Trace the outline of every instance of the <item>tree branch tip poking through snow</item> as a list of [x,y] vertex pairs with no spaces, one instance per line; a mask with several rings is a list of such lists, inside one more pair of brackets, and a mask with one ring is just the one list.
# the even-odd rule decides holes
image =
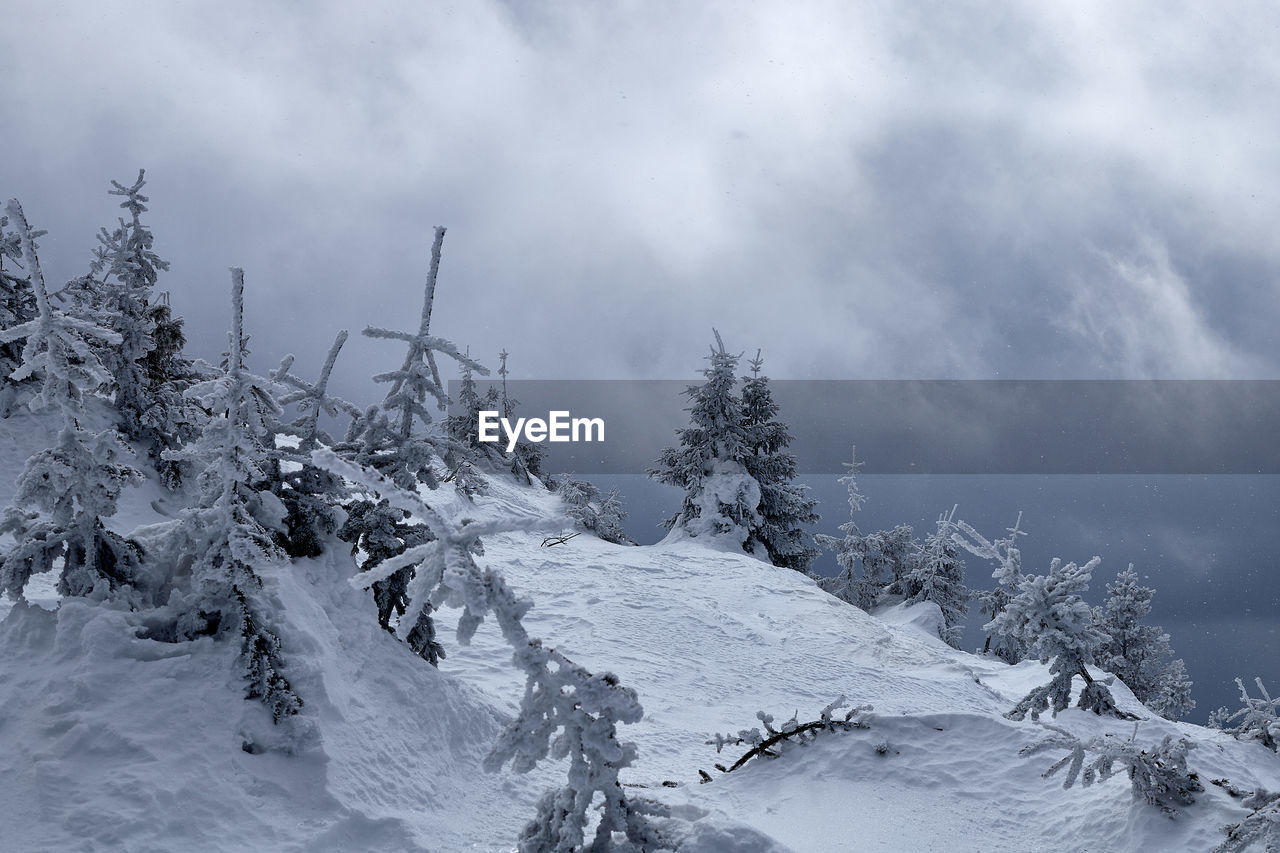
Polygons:
[[[727,745],[747,745],[751,748],[727,768],[718,763],[713,766],[724,774],[738,769],[754,757],[776,758],[792,743],[807,745],[822,732],[847,731],[870,728],[872,705],[849,706],[842,694],[838,699],[823,708],[818,719],[804,723],[798,723],[798,712],[776,729],[773,725],[774,717],[761,710],[756,713],[764,728],[764,733],[759,728],[743,729],[735,734],[722,735],[717,733],[707,744],[715,746],[718,754]],[[712,778],[705,771],[699,770],[701,782],[709,782]],[[836,709],[850,708],[841,719],[834,716]]]
[[[1272,793],[1262,787],[1251,793],[1241,804],[1254,810],[1240,823],[1221,827],[1228,837],[1211,853],[1239,853],[1251,849],[1264,853],[1280,850],[1280,793]],[[1214,780],[1215,784],[1226,780]]]
[[[1196,745],[1185,738],[1174,741],[1171,735],[1166,735],[1158,745],[1141,749],[1136,742],[1138,726],[1135,722],[1133,735],[1123,741],[1108,734],[1084,742],[1063,728],[1042,723],[1052,734],[1043,740],[1025,745],[1018,753],[1025,758],[1052,749],[1065,749],[1068,753],[1043,772],[1042,777],[1048,779],[1066,766],[1067,770],[1062,789],[1070,789],[1079,778],[1084,787],[1106,780],[1115,774],[1117,764],[1127,771],[1135,798],[1139,797],[1171,818],[1178,816],[1181,807],[1195,803],[1195,794],[1204,790],[1197,773],[1188,769],[1186,756]],[[1097,756],[1086,765],[1086,756],[1092,752]]]

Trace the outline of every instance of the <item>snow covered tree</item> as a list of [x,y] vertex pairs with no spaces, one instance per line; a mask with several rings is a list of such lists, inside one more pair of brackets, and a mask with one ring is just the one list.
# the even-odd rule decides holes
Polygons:
[[[1235,679],[1241,695],[1242,707],[1232,714],[1223,708],[1211,715],[1210,726],[1219,728],[1243,740],[1257,740],[1271,750],[1280,752],[1280,697],[1272,699],[1260,677],[1254,680],[1260,693],[1260,698],[1251,697],[1240,678]],[[1237,720],[1241,721],[1235,726],[1227,725]]]
[[271,455],[273,491],[282,502],[287,512],[283,546],[291,557],[314,557],[322,553],[325,538],[338,530],[342,522],[341,502],[349,496],[340,479],[310,464],[310,453],[320,445],[333,446],[337,442],[320,427],[320,416],[324,414],[334,418],[344,415],[357,420],[361,414],[358,408],[345,400],[329,395],[328,382],[337,357],[348,336],[344,329],[338,333],[325,359],[318,379],[313,385],[290,373],[294,360],[293,354],[286,355],[277,369],[271,372],[272,381],[290,389],[276,400],[282,410],[290,405],[296,407],[298,414],[294,421],[277,425],[278,434],[292,437],[297,443],[293,446],[278,446]]
[[[976,556],[993,561],[996,565],[991,576],[998,583],[994,589],[979,591],[976,596],[982,614],[989,617],[988,624],[1003,612],[1017,594],[1022,578],[1020,550],[1017,546],[1017,537],[1027,535],[1020,528],[1021,516],[1020,512],[1014,526],[1007,529],[1008,536],[992,541],[987,539],[965,521],[956,521],[953,539],[958,545]],[[987,632],[982,654],[993,654],[1008,663],[1015,664],[1024,659],[1025,651],[1022,641],[1012,635]]]
[[984,626],[984,630],[1016,637],[1023,642],[1029,654],[1050,665],[1051,683],[1032,690],[1005,717],[1021,721],[1029,711],[1034,721],[1051,706],[1054,715],[1069,706],[1074,676],[1080,675],[1086,682],[1077,701],[1078,707],[1125,718],[1132,716],[1118,711],[1107,686],[1089,674],[1087,667],[1108,638],[1094,623],[1092,610],[1079,596],[1086,591],[1094,569],[1101,561],[1095,557],[1083,566],[1053,558],[1048,575],[1024,577],[1017,594],[1001,614]]
[[[7,216],[0,216],[0,332],[21,326],[37,316],[36,298],[29,279],[17,275],[6,267],[6,263],[21,267],[22,257],[21,238],[19,234],[6,231],[9,221]],[[6,417],[21,403],[22,385],[31,386],[36,382],[35,377],[28,377],[24,384],[10,378],[22,361],[22,338],[0,341],[0,417]],[[43,232],[32,232],[31,239],[36,240]]]
[[779,407],[773,400],[768,378],[760,372],[763,362],[758,351],[756,357],[750,361],[751,375],[742,386],[742,404],[747,453],[743,461],[748,474],[759,484],[761,494],[759,508],[761,521],[756,534],[774,565],[806,572],[819,552],[804,526],[814,524],[820,519],[815,510],[817,501],[805,496],[809,488],[793,482],[796,476],[796,458],[788,449],[792,439],[788,425],[778,418]]
[[[1157,808],[1168,817],[1175,817],[1181,808],[1195,803],[1195,794],[1205,790],[1196,773],[1187,767],[1187,753],[1196,745],[1184,738],[1175,741],[1167,734],[1158,746],[1143,749],[1136,744],[1137,728],[1136,723],[1133,735],[1127,741],[1105,735],[1084,743],[1065,730],[1054,726],[1046,726],[1053,734],[1041,741],[1024,747],[1019,753],[1025,757],[1051,749],[1067,749],[1068,754],[1048,768],[1042,775],[1048,778],[1066,766],[1067,771],[1062,788],[1070,789],[1078,778],[1083,778],[1083,787],[1088,787],[1096,781],[1105,781],[1115,773],[1118,765],[1128,773],[1134,796]],[[1086,766],[1085,761],[1088,754],[1096,756]]]
[[924,542],[906,578],[906,603],[933,602],[939,606],[944,620],[940,638],[955,648],[959,648],[959,640],[962,629],[961,621],[967,613],[971,592],[964,584],[964,564],[959,556],[953,536],[955,528],[954,514],[957,510],[954,506],[950,513],[939,516],[936,529]]
[[[523,830],[518,847],[524,853],[612,848],[619,834],[636,849],[658,850],[668,846],[650,818],[668,813],[660,804],[628,796],[619,779],[619,772],[635,762],[636,746],[618,738],[617,724],[638,722],[644,712],[634,691],[623,686],[611,672],[593,674],[555,649],[529,636],[521,621],[532,603],[515,595],[499,571],[477,565],[481,536],[508,530],[532,530],[544,522],[535,516],[512,516],[499,520],[452,519],[424,502],[417,491],[408,491],[374,471],[358,467],[323,448],[312,455],[314,463],[344,477],[403,512],[421,519],[432,534],[430,540],[408,549],[351,580],[363,589],[407,567],[412,573],[408,586],[408,607],[397,631],[405,638],[425,609],[442,606],[462,607],[456,634],[459,644],[468,644],[485,618],[492,614],[514,653],[514,661],[527,677],[521,706],[485,761],[485,769],[496,772],[509,762],[516,773],[528,772],[549,756],[570,761],[566,785],[548,792],[539,802],[537,815]],[[600,801],[596,830],[589,847],[583,845],[596,799]]]
[[442,353],[481,375],[488,375],[488,370],[464,354],[451,342],[430,333],[430,324],[445,228],[436,227],[420,322],[417,332],[403,332],[371,327],[364,329],[363,334],[373,338],[403,341],[408,346],[400,369],[373,376],[374,382],[390,384],[390,389],[380,406],[369,410],[360,423],[361,433],[352,443],[350,457],[359,464],[369,466],[389,477],[403,488],[412,488],[419,482],[433,489],[439,484],[432,470],[433,460],[442,460],[451,448],[449,439],[434,422],[426,401],[431,398],[442,412],[448,405],[448,396],[441,383],[434,353]]
[[[542,468],[545,458],[545,449],[541,443],[530,442],[519,436],[514,452],[511,469],[514,476],[530,485],[534,478],[542,478],[544,474]],[[501,388],[498,400],[501,416],[512,419],[520,402],[508,393],[507,378],[509,374],[508,359],[510,354],[504,349],[499,355],[500,365],[498,372],[501,378]]]
[[95,343],[119,343],[119,335],[101,325],[60,312],[51,306],[33,235],[17,199],[9,200],[6,211],[14,224],[37,308],[36,317],[0,332],[0,340],[10,342],[25,339],[20,363],[9,377],[15,382],[39,376],[41,388],[28,404],[33,411],[56,407],[62,418],[56,445],[30,456],[18,478],[13,502],[0,523],[0,532],[12,533],[16,543],[0,560],[0,589],[17,599],[32,574],[50,571],[61,562],[58,589],[62,595],[83,596],[98,591],[117,590],[132,584],[140,553],[137,546],[105,528],[102,521],[115,514],[118,497],[125,486],[140,479],[142,475],[123,461],[129,452],[114,429],[95,433],[83,428],[85,399],[110,382],[110,374],[97,358]]
[[124,198],[120,205],[130,216],[119,220],[115,229],[102,228],[89,274],[73,281],[67,289],[78,310],[99,313],[120,339],[118,344],[100,347],[99,356],[113,377],[114,400],[123,434],[145,446],[163,479],[173,488],[181,474],[171,463],[162,463],[163,450],[176,448],[196,434],[183,402],[179,380],[186,378],[179,352],[173,350],[175,342],[180,350],[182,341],[180,321],[173,320],[167,305],[153,305],[153,291],[160,273],[169,267],[153,250],[154,237],[141,218],[149,199],[140,192],[146,183],[142,169],[130,187],[113,180],[109,194]]
[[678,431],[679,446],[664,448],[655,467],[647,473],[659,482],[681,488],[684,494],[679,512],[663,525],[672,532],[722,543],[762,557],[767,554],[758,536],[762,521],[760,512],[761,486],[747,471],[745,459],[751,452],[740,398],[735,392],[735,369],[739,357],[728,354],[719,333],[713,330],[716,340],[709,357],[710,366],[702,371],[706,380],[702,385],[689,387],[686,391],[693,404],[690,409],[692,425]]
[[883,578],[870,576],[863,561],[867,554],[867,541],[857,525],[856,517],[866,499],[859,490],[856,475],[861,463],[857,462],[855,447],[851,457],[852,461],[844,464],[848,471],[839,481],[847,486],[850,519],[838,528],[845,535],[840,538],[822,534],[815,537],[819,546],[835,551],[837,563],[841,570],[835,577],[816,579],[820,588],[864,610],[869,610],[875,603],[884,585]]
[[622,520],[626,514],[616,489],[604,495],[594,484],[564,474],[556,479],[555,492],[565,504],[565,513],[580,526],[593,533],[601,539],[615,544],[628,545],[637,544],[626,535],[622,525]]
[[166,457],[204,466],[196,479],[200,492],[200,505],[184,512],[182,528],[194,557],[189,595],[178,606],[176,634],[184,638],[237,631],[241,642],[241,661],[246,682],[246,698],[259,700],[268,708],[275,723],[297,713],[303,704],[285,675],[280,639],[273,625],[280,608],[263,584],[263,576],[282,569],[287,560],[276,542],[276,533],[283,531],[285,508],[269,488],[268,466],[280,412],[269,380],[249,373],[244,366],[243,302],[244,274],[240,268],[232,268],[232,326],[226,367],[222,375],[191,387],[186,393],[211,413],[200,436],[187,447],[164,452]]
[[1168,635],[1160,627],[1146,625],[1141,622],[1150,612],[1154,590],[1138,583],[1138,576],[1131,563],[1128,569],[1118,574],[1115,583],[1106,584],[1109,595],[1104,607],[1095,611],[1095,623],[1109,638],[1096,655],[1097,664],[1120,678],[1143,704],[1162,716],[1176,720],[1194,708],[1195,703],[1190,697],[1191,682],[1186,677],[1185,664],[1180,660],[1173,660]]

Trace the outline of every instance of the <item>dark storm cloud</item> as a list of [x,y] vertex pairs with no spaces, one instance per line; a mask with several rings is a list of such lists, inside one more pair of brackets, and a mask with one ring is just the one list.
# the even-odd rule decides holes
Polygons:
[[[712,324],[745,347],[762,346],[775,377],[1258,377],[1275,375],[1277,349],[1261,316],[1276,315],[1278,255],[1269,234],[1280,210],[1275,158],[1277,69],[1262,35],[1275,12],[1258,4],[1207,17],[1101,4],[1040,8],[961,4],[820,4],[505,5],[312,4],[304,15],[285,4],[224,4],[214,7],[46,3],[13,15],[4,32],[6,151],[0,181],[48,228],[48,263],[66,278],[83,266],[91,233],[112,215],[104,181],[149,167],[158,245],[175,263],[168,283],[200,350],[221,348],[227,265],[246,266],[257,358],[267,366],[289,349],[317,362],[337,326],[392,325],[415,313],[433,224],[448,224],[437,329],[489,358],[505,345],[517,375],[668,377],[693,374]],[[367,399],[364,363],[395,356],[356,336],[338,367],[340,384]],[[1228,287],[1214,269],[1250,270]]]

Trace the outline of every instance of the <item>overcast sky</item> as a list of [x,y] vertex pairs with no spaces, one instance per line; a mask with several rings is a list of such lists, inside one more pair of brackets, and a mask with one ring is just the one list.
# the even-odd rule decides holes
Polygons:
[[[1280,8],[1273,3],[754,3],[508,3],[65,2],[6,3],[0,40],[0,195],[20,197],[34,226],[50,229],[41,246],[48,278],[59,283],[85,270],[96,229],[117,215],[107,184],[147,169],[157,250],[173,264],[162,284],[187,322],[192,354],[212,359],[224,347],[230,265],[245,266],[253,367],[263,373],[289,351],[316,367],[338,328],[354,333],[334,374],[341,388],[361,405],[379,399],[366,377],[399,362],[398,348],[357,334],[367,324],[404,328],[417,320],[433,225],[448,225],[433,328],[495,367],[498,349],[511,351],[513,376],[545,378],[682,378],[696,373],[715,325],[734,351],[762,349],[774,378],[1280,378],[1280,49]],[[1089,544],[1062,556],[1087,560]]]

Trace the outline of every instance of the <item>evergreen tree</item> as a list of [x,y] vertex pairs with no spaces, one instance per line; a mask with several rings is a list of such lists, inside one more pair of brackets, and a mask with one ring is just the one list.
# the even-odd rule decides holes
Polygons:
[[1107,686],[1092,677],[1087,668],[1108,638],[1094,623],[1092,610],[1078,595],[1086,590],[1100,558],[1095,557],[1083,566],[1053,558],[1048,576],[1025,576],[1015,596],[1002,613],[985,626],[984,630],[1015,636],[1024,643],[1029,654],[1050,665],[1051,683],[1030,691],[1005,717],[1021,721],[1029,711],[1034,720],[1052,705],[1053,715],[1069,706],[1074,676],[1081,676],[1085,683],[1077,702],[1079,707],[1126,718],[1131,716],[1118,711]]
[[[434,353],[447,354],[465,368],[487,376],[485,368],[459,351],[453,343],[429,333],[445,228],[436,227],[419,328],[414,334],[369,327],[363,333],[369,337],[404,341],[408,347],[401,369],[373,376],[374,380],[391,386],[380,406],[370,408],[362,418],[354,421],[346,439],[338,448],[346,458],[389,479],[402,489],[411,490],[422,484],[433,489],[440,485],[431,467],[456,451],[458,445],[434,423],[426,401],[431,397],[442,411],[449,402],[441,383]],[[430,540],[430,531],[418,525],[406,525],[405,513],[385,502],[356,502],[347,505],[348,518],[338,535],[369,554],[361,567],[365,572],[380,570],[384,561]],[[408,584],[411,574],[398,569],[374,580],[380,624],[389,629],[393,628],[433,665],[444,652],[436,641],[430,603],[424,601],[406,617],[409,605]]]
[[901,524],[890,530],[877,531],[866,536],[866,553],[862,561],[868,577],[886,580],[880,595],[883,603],[906,600],[918,591],[911,578],[920,559],[922,545],[914,536],[912,525]]
[[201,503],[184,513],[183,528],[195,557],[191,572],[193,590],[177,623],[177,635],[184,637],[238,631],[241,642],[241,659],[247,684],[246,698],[261,700],[277,723],[298,712],[302,704],[285,675],[280,639],[273,625],[279,608],[263,585],[263,574],[279,570],[285,563],[285,555],[276,543],[276,534],[283,531],[286,512],[279,499],[269,491],[269,467],[279,412],[269,380],[249,373],[244,366],[246,338],[243,333],[243,269],[232,268],[232,327],[225,369],[221,376],[194,385],[186,393],[211,413],[199,438],[186,447],[165,452],[166,457],[204,465],[197,478]]
[[864,559],[867,555],[867,537],[862,534],[856,522],[856,517],[866,499],[859,490],[856,477],[857,470],[862,463],[857,462],[855,447],[850,462],[843,464],[848,471],[839,481],[847,486],[850,519],[838,528],[845,535],[841,538],[821,534],[815,537],[819,546],[835,551],[837,563],[841,570],[835,577],[815,579],[821,588],[839,598],[864,610],[868,610],[873,607],[884,585],[883,578],[870,576]]
[[[545,457],[545,451],[542,444],[526,441],[522,434],[517,441],[511,467],[513,475],[531,485],[534,478],[542,478],[544,474],[542,467]],[[507,361],[510,354],[504,349],[499,355],[500,362],[499,373],[501,377],[501,390],[498,396],[496,410],[500,411],[503,417],[513,420],[519,401],[508,394],[507,379],[509,372]],[[486,402],[486,407],[491,407],[494,400]]]
[[[1020,551],[1017,546],[1017,537],[1027,535],[1020,528],[1021,514],[1020,512],[1013,528],[1007,528],[1008,536],[991,542],[965,521],[957,521],[953,538],[957,544],[976,556],[993,561],[996,565],[991,577],[997,581],[995,589],[978,591],[977,596],[981,614],[988,616],[988,624],[1003,612],[1017,592],[1022,579]],[[1018,663],[1025,655],[1023,644],[1016,636],[987,632],[982,654],[993,654],[1010,664]]]
[[337,442],[320,427],[320,416],[360,418],[360,410],[348,401],[328,395],[328,384],[337,356],[348,336],[343,329],[338,334],[326,357],[318,379],[313,385],[290,373],[294,360],[292,353],[286,356],[270,377],[279,385],[292,389],[283,394],[277,401],[281,409],[295,405],[299,415],[291,422],[278,425],[278,433],[295,438],[296,446],[278,446],[271,455],[273,491],[285,506],[287,531],[282,543],[289,556],[314,557],[322,553],[325,538],[339,529],[342,515],[339,505],[349,496],[340,479],[310,464],[310,455],[319,445],[332,446]]
[[820,519],[815,510],[817,501],[805,496],[809,488],[793,482],[796,476],[796,458],[788,449],[792,439],[788,425],[777,418],[779,407],[773,400],[768,378],[761,373],[762,361],[758,350],[756,357],[749,362],[753,374],[743,383],[742,404],[748,451],[744,461],[747,472],[759,485],[761,494],[759,509],[761,521],[756,534],[774,565],[806,572],[819,552],[805,526],[817,523]]
[[448,396],[441,383],[434,353],[440,352],[482,375],[488,375],[488,370],[464,354],[451,342],[430,333],[430,324],[445,228],[436,227],[419,328],[416,332],[402,332],[370,327],[362,332],[369,337],[402,341],[408,346],[400,369],[373,376],[374,382],[390,384],[390,388],[381,405],[368,411],[360,423],[361,431],[348,449],[354,461],[372,468],[390,478],[403,488],[412,488],[419,482],[433,489],[439,485],[431,466],[434,460],[442,460],[450,450],[450,442],[434,423],[427,405],[428,398],[432,398],[442,412],[448,405]]
[[926,539],[907,578],[911,593],[905,600],[909,603],[930,601],[939,606],[945,620],[939,637],[955,648],[959,648],[959,640],[962,629],[961,621],[967,613],[971,592],[964,584],[964,563],[960,558],[953,538],[955,527],[954,506],[950,513],[939,516],[936,531]]
[[1179,719],[1196,705],[1190,697],[1191,682],[1186,677],[1185,664],[1180,660],[1173,660],[1168,635],[1160,627],[1142,624],[1142,620],[1149,614],[1154,590],[1138,583],[1138,576],[1131,563],[1128,569],[1118,574],[1115,583],[1106,584],[1109,595],[1104,607],[1095,610],[1095,621],[1109,639],[1098,652],[1096,659],[1099,666],[1116,675],[1132,690],[1136,698],[1157,713],[1170,719]]
[[193,438],[196,430],[184,409],[180,384],[189,372],[180,355],[182,341],[181,324],[173,319],[167,305],[153,305],[153,291],[160,273],[168,269],[168,263],[155,254],[153,234],[141,219],[149,199],[140,192],[146,183],[141,169],[135,182],[127,187],[113,180],[110,194],[124,198],[119,206],[129,213],[128,219],[120,218],[116,229],[101,229],[89,274],[73,281],[67,289],[79,309],[101,313],[120,338],[119,344],[100,348],[100,357],[114,379],[114,400],[123,434],[145,446],[163,479],[173,488],[179,483],[181,471],[170,463],[162,463],[163,452]]
[[[8,216],[0,216],[0,332],[13,329],[32,321],[37,315],[36,298],[29,279],[17,275],[6,267],[6,262],[20,268],[22,261],[21,236],[16,232],[10,233],[5,230],[9,223]],[[6,339],[0,345],[0,417],[7,417],[20,404],[24,389],[34,385],[36,377],[28,377],[23,383],[10,378],[22,362],[22,338]],[[31,239],[36,239],[44,232],[32,232]]]
[[101,317],[75,318],[53,308],[40,266],[34,236],[16,199],[8,201],[7,212],[15,225],[37,310],[35,318],[0,332],[0,340],[11,342],[25,339],[20,362],[9,378],[18,382],[40,376],[40,392],[27,404],[34,411],[55,407],[62,418],[56,445],[30,456],[18,478],[14,499],[0,523],[0,532],[12,533],[17,544],[0,560],[0,589],[17,599],[32,574],[51,570],[61,561],[58,592],[70,596],[86,596],[106,584],[106,591],[132,585],[140,553],[137,546],[105,528],[102,521],[115,514],[117,501],[124,486],[140,479],[140,473],[122,461],[129,452],[114,429],[95,433],[83,428],[85,399],[110,382],[110,374],[97,358],[94,343],[119,344],[119,336],[96,321]]
[[690,409],[692,425],[678,431],[679,447],[664,448],[655,468],[649,470],[647,474],[662,483],[679,487],[684,491],[680,512],[663,524],[667,529],[695,538],[701,537],[734,545],[749,553],[765,556],[766,551],[758,535],[762,521],[759,511],[761,487],[747,471],[745,461],[751,451],[740,398],[734,391],[737,356],[729,355],[718,333],[714,331],[716,342],[709,357],[710,366],[702,371],[706,380],[701,386],[690,386],[686,391],[693,404]]

